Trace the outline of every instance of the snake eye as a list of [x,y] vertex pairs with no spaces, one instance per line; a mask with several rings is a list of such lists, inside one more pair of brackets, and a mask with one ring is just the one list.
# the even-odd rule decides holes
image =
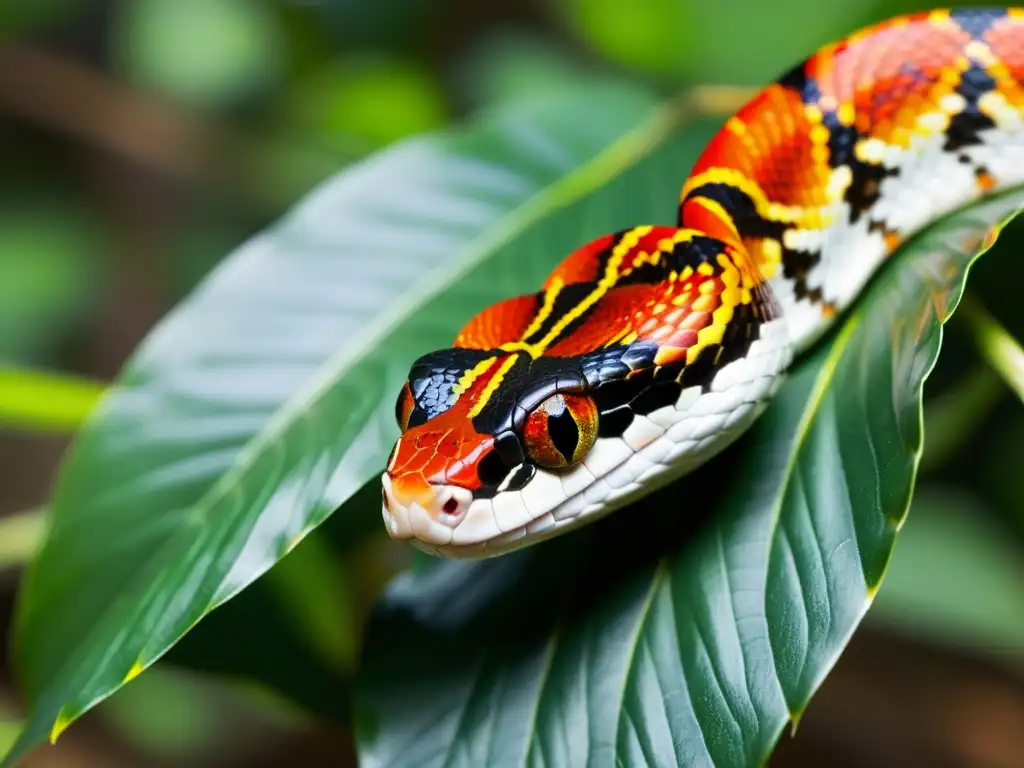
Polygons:
[[527,418],[523,429],[524,447],[529,459],[542,467],[555,469],[571,465],[583,459],[596,441],[598,422],[598,409],[590,397],[567,394],[556,394],[543,401]]
[[403,432],[407,430],[409,426],[409,421],[415,404],[408,381],[406,381],[397,399],[395,413],[397,422],[400,428]]

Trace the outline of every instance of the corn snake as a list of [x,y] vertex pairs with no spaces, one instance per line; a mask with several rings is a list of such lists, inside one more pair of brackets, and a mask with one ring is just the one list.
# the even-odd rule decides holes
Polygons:
[[1024,181],[1024,9],[967,9],[924,12],[893,18],[823,47],[759,93],[728,120],[699,156],[681,190],[677,226],[635,226],[591,241],[564,258],[536,293],[500,301],[472,317],[450,346],[415,360],[395,406],[401,432],[383,475],[383,517],[392,538],[408,539],[427,552],[452,557],[486,557],[509,552],[582,526],[699,467],[742,435],[766,408],[796,354],[810,347],[856,299],[874,273],[905,240],[947,212]]

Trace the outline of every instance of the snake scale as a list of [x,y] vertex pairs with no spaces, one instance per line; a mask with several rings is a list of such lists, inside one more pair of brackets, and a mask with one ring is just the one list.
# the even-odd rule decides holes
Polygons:
[[443,557],[487,557],[519,549],[592,521],[702,465],[747,430],[770,402],[795,355],[811,345],[856,298],[872,275],[908,237],[955,208],[1024,181],[1024,9],[974,9],[925,11],[888,20],[827,45],[760,92],[727,121],[696,161],[680,193],[677,226],[638,226],[597,238],[567,255],[535,293],[500,301],[471,318],[449,347],[415,360],[395,406],[401,433],[382,476],[384,521],[391,536]]

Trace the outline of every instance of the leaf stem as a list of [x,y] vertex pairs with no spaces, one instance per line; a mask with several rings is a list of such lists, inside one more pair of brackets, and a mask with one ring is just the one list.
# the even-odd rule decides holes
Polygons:
[[950,458],[976,431],[1005,395],[1006,391],[999,376],[990,367],[977,367],[968,372],[947,391],[925,402],[925,444],[920,466],[921,473],[929,473],[943,466]]
[[981,355],[988,364],[1014,392],[1020,400],[1024,403],[1024,350],[1019,343],[977,299],[971,296],[965,296],[961,303],[961,315],[966,321],[972,333],[973,340]]
[[0,367],[0,427],[11,427],[36,431],[75,431],[92,411],[105,389],[103,384],[88,379],[61,374],[11,367]]
[[45,509],[36,508],[9,516],[0,518],[0,572],[7,569],[21,566],[29,561],[37,549],[45,527]]

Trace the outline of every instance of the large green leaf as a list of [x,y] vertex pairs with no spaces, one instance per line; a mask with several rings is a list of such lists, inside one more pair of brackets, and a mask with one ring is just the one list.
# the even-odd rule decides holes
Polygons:
[[966,273],[993,226],[1024,203],[1019,192],[952,216],[906,248],[835,334],[801,362],[750,435],[699,472],[587,529],[490,562],[436,561],[396,579],[368,632],[357,706],[363,766],[591,765],[752,765],[764,763],[788,719],[796,720],[838,657],[878,589],[909,503],[922,443],[920,390],[938,354],[942,327],[959,299]]
[[646,219],[671,221],[680,182],[717,120],[678,130],[690,115],[678,105],[663,106],[645,92],[597,85],[503,108],[457,133],[408,141],[347,171],[313,195],[274,229],[255,238],[227,260],[146,341],[80,433],[57,484],[47,539],[28,573],[19,604],[15,637],[17,669],[32,706],[28,727],[8,763],[48,735],[54,739],[65,726],[157,659],[203,616],[251,583],[380,470],[396,435],[392,404],[411,358],[447,342],[471,312],[510,293],[532,290],[557,260],[589,237]]

